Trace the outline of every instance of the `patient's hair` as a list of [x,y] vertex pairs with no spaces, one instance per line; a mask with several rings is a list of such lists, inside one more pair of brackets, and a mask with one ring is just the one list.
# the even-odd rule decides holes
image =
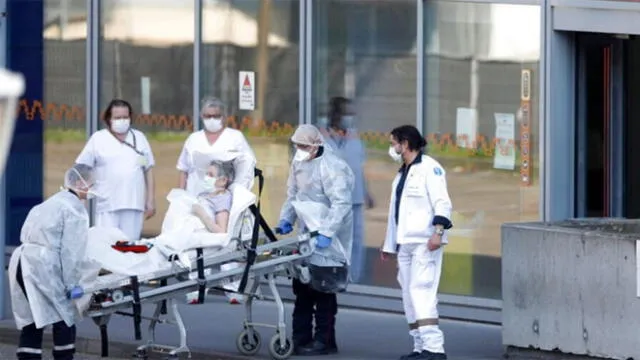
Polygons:
[[217,171],[217,175],[220,177],[225,177],[227,180],[227,188],[234,181],[235,177],[235,170],[232,162],[224,162],[215,160],[210,163],[210,167],[211,166],[215,167]]

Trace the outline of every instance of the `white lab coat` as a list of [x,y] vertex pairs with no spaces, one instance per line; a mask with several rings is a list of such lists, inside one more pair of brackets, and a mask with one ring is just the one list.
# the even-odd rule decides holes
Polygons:
[[[412,165],[407,176],[401,198],[399,219],[396,226],[395,217],[396,188],[401,176],[400,171],[396,176],[392,184],[391,198],[390,203],[387,228],[383,251],[389,253],[395,253],[397,245],[427,242],[436,229],[432,224],[434,216],[441,216],[450,220],[452,212],[452,203],[448,194],[445,171],[437,161],[429,156],[423,154],[421,162]],[[446,231],[442,238],[442,243],[446,245],[448,241]]]
[[[88,215],[82,201],[75,195],[67,191],[60,191],[30,211],[21,230],[21,244],[12,255],[8,270],[13,313],[18,330],[34,322],[38,329],[62,321],[68,326],[73,326],[79,316],[73,301],[66,298],[66,291],[83,282],[83,273],[87,268],[84,263],[89,225]],[[28,301],[17,281],[16,275],[19,261],[21,264],[22,274]]]
[[[145,135],[140,131],[133,129],[129,131],[125,139],[125,143],[120,142],[108,129],[98,130],[93,134],[77,158],[76,163],[83,164],[94,167],[96,180],[95,185],[95,190],[100,196],[96,202],[96,213],[130,210],[145,211],[146,191],[145,172],[155,165],[155,160],[149,143]],[[140,155],[131,147],[135,146]]]
[[212,145],[208,142],[204,130],[202,130],[192,133],[186,140],[176,166],[179,171],[187,173],[187,182],[186,191],[193,195],[198,195],[201,191],[202,180],[207,171],[208,165],[212,160],[233,161],[235,172],[235,178],[234,183],[239,184],[251,190],[253,186],[256,161],[255,155],[241,131],[227,127],[222,132],[216,142]]

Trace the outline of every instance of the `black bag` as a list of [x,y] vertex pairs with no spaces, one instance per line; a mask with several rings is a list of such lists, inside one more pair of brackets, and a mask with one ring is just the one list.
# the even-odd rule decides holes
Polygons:
[[327,267],[310,264],[308,266],[311,280],[309,284],[310,287],[317,291],[325,293],[336,293],[345,292],[348,284],[348,280],[349,270],[348,265],[333,267]]

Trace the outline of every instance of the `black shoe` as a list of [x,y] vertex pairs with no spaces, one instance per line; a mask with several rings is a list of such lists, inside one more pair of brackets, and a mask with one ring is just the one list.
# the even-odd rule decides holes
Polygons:
[[418,356],[413,358],[413,359],[420,360],[447,360],[447,357],[445,353],[434,353],[427,350],[423,350]]
[[338,352],[337,346],[328,346],[318,341],[314,341],[314,342],[306,346],[302,346],[297,348],[296,355],[303,356],[310,356],[325,355],[334,354]]
[[401,356],[399,359],[399,360],[403,360],[418,359],[422,354],[421,352],[413,351],[412,353],[405,355]]

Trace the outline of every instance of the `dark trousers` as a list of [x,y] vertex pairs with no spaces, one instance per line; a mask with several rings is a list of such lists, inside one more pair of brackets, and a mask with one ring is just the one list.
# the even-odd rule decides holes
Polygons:
[[[309,285],[301,283],[298,279],[294,279],[292,284],[293,292],[296,296],[293,313],[293,341],[295,346],[304,346],[315,340],[329,347],[336,347],[335,332],[335,320],[338,308],[336,294],[332,294],[319,292],[313,289]],[[315,336],[313,336],[313,320],[315,316]]]
[[[53,342],[54,347],[52,353],[54,360],[73,360],[75,352],[76,329],[75,325],[70,327],[66,325],[64,320],[53,324]],[[31,323],[21,330],[19,344],[16,353],[18,360],[38,360],[42,359],[43,328],[37,329],[35,323]],[[21,269],[21,264],[19,263],[17,269],[16,279],[23,292],[28,300]]]

